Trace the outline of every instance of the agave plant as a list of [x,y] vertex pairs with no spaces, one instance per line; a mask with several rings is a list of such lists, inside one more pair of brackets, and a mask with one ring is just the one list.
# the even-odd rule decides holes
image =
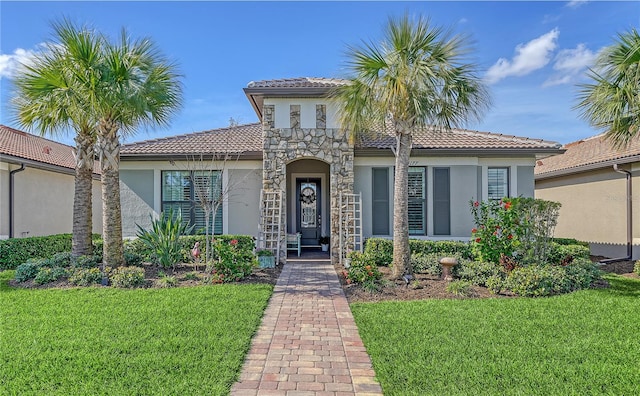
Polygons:
[[136,224],[138,228],[137,236],[141,241],[151,249],[156,260],[156,263],[166,269],[173,266],[175,271],[175,265],[182,258],[181,247],[179,240],[179,236],[191,233],[193,227],[183,223],[180,213],[176,213],[171,209],[166,213],[161,213],[158,219],[151,219],[152,226],[149,231]]

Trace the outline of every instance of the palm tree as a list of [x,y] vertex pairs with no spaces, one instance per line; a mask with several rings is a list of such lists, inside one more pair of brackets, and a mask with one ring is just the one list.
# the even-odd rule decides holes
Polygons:
[[26,65],[14,79],[15,93],[11,103],[16,112],[17,122],[23,127],[36,130],[43,135],[60,133],[70,128],[75,130],[75,176],[72,237],[72,254],[76,256],[92,254],[92,176],[94,168],[94,148],[96,141],[96,121],[87,104],[86,87],[91,85],[99,73],[99,62],[102,49],[102,38],[86,28],[78,29],[66,20],[52,25],[55,32],[55,42],[47,42],[45,50],[34,57],[32,64]]
[[119,45],[105,45],[103,64],[104,68],[94,96],[98,127],[98,139],[97,150],[99,155],[102,175],[103,227],[103,262],[113,266],[124,264],[119,178],[120,138],[124,135],[131,134],[140,126],[166,125],[170,117],[180,106],[182,101],[182,88],[176,66],[165,59],[149,38],[132,41],[123,29]]
[[350,56],[348,68],[352,76],[349,83],[337,89],[334,95],[342,107],[341,126],[352,134],[368,131],[374,128],[383,129],[388,125],[392,128],[396,138],[394,200],[394,235],[393,278],[401,278],[406,272],[411,273],[408,222],[408,170],[413,134],[422,129],[431,127],[445,130],[461,124],[470,119],[477,119],[489,105],[489,94],[477,75],[475,65],[464,62],[468,49],[465,36],[454,36],[440,28],[430,26],[429,20],[421,17],[414,22],[407,15],[398,19],[390,18],[382,42],[378,45],[371,43],[349,48]]
[[588,121],[593,127],[606,130],[606,136],[618,147],[627,145],[632,138],[640,134],[640,36],[635,28],[630,31],[619,34],[616,42],[611,46],[604,49],[597,58],[594,68],[590,69],[589,76],[594,83],[579,85],[580,89],[578,95],[579,102],[576,108],[582,111],[581,116]]

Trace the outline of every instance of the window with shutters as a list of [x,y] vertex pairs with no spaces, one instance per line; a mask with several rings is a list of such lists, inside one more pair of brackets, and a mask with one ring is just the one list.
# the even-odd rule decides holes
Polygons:
[[389,214],[389,168],[372,168],[372,231],[373,235],[389,235],[389,225],[390,221]]
[[488,169],[488,198],[491,200],[499,200],[503,198],[509,196],[509,167],[492,167]]
[[408,206],[409,228],[409,235],[426,235],[427,230],[426,223],[426,204],[427,200],[426,191],[426,167],[409,167],[408,178]]
[[[210,203],[221,199],[222,185],[221,171],[210,171],[162,171],[162,211],[167,212],[170,208],[176,213],[180,213],[184,222],[194,226],[193,233],[205,233],[205,212],[202,206],[201,201]],[[222,205],[219,205],[216,215],[214,231],[212,230],[213,222],[210,218],[210,234],[222,234]]]

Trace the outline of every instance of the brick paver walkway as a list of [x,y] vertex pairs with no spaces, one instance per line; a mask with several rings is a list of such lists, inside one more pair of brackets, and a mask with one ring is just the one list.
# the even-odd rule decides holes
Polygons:
[[264,315],[261,326],[252,341],[251,349],[245,360],[240,379],[232,388],[231,395],[239,396],[250,395],[314,396],[329,395],[382,395],[381,387],[375,379],[370,359],[359,336],[353,317],[332,264],[327,261],[294,262],[290,260],[283,269]]

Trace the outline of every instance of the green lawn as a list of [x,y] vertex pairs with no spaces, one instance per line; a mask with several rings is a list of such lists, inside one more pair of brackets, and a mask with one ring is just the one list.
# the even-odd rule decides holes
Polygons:
[[612,285],[611,289],[586,290],[563,296],[535,299],[437,300],[410,302],[360,303],[351,306],[361,335],[373,360],[375,371],[386,395],[640,395],[640,281],[612,276],[607,278]]
[[13,271],[0,272],[0,394],[95,395],[147,395],[151,394],[174,395],[227,395],[231,386],[238,377],[244,358],[272,291],[270,285],[230,285],[167,289],[146,289],[124,290],[100,287],[62,290],[29,290],[8,288],[7,282],[13,275]]

